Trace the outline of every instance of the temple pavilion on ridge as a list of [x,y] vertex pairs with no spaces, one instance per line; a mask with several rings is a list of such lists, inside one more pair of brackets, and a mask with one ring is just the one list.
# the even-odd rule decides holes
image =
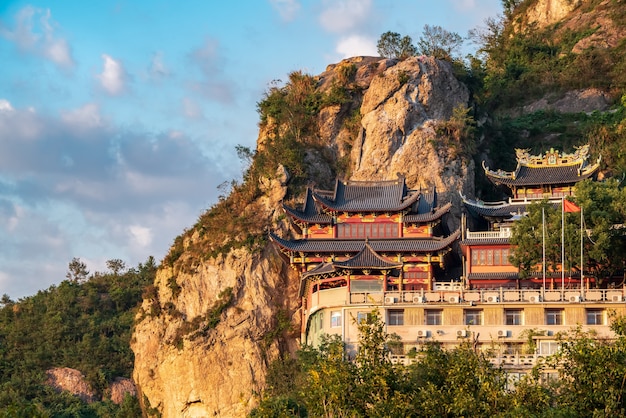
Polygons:
[[411,190],[407,187],[403,178],[391,181],[337,181],[334,190],[308,189],[302,208],[284,207],[298,239],[285,239],[270,233],[270,238],[299,273],[302,323],[301,342],[317,346],[322,335],[339,335],[349,356],[358,350],[358,323],[376,309],[384,320],[386,333],[399,335],[399,342],[393,346],[392,360],[409,364],[425,342],[435,342],[450,348],[469,340],[479,350],[483,350],[493,363],[501,366],[511,375],[527,373],[542,358],[558,351],[558,334],[578,326],[603,338],[611,338],[615,335],[610,328],[609,313],[626,314],[625,291],[623,286],[606,289],[581,288],[573,286],[546,288],[534,279],[520,280],[516,269],[507,261],[511,250],[509,241],[512,223],[526,212],[526,204],[545,198],[560,206],[564,197],[573,195],[577,182],[594,175],[600,163],[587,164],[589,148],[585,145],[572,154],[563,154],[552,150],[540,156],[531,156],[527,151],[517,150],[517,169],[512,172],[484,168],[486,176],[512,193],[507,202],[485,203],[463,198],[466,214],[461,221],[463,236],[460,242],[463,254],[463,273],[450,280],[452,248],[462,235],[460,230],[447,234],[445,218],[451,208],[450,202],[439,206],[436,191]]
[[460,230],[443,237],[442,217],[452,208],[450,203],[438,207],[436,189],[426,192],[408,189],[404,178],[390,181],[337,181],[333,191],[308,188],[302,209],[283,207],[302,239],[289,240],[270,234],[271,238],[289,259],[291,265],[301,272],[300,294],[305,311],[318,305],[320,291],[334,289],[346,300],[364,298],[366,294],[381,294],[392,291],[402,292],[434,289],[439,277],[443,276],[446,256],[460,236]]
[[[464,227],[461,243],[464,259],[464,270],[465,284],[467,288],[532,287],[541,287],[542,277],[531,277],[523,280],[519,279],[518,270],[509,263],[511,228],[515,220],[526,214],[527,205],[546,199],[555,207],[561,208],[564,198],[575,194],[576,183],[591,177],[598,171],[600,160],[592,164],[588,164],[589,146],[584,145],[571,154],[561,153],[553,149],[542,155],[534,156],[527,150],[516,149],[517,165],[515,171],[491,170],[483,164],[484,173],[489,180],[498,186],[502,186],[510,196],[508,201],[486,203],[463,197],[463,202],[470,219],[462,218],[462,225],[472,224],[478,226],[474,232]],[[568,273],[567,286],[580,285],[579,279],[573,281]],[[553,277],[550,283],[561,285],[561,281],[555,281]]]

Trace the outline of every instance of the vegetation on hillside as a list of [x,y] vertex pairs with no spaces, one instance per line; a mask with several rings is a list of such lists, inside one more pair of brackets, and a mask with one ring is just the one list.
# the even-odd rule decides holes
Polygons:
[[67,280],[29,297],[14,302],[5,294],[0,303],[0,417],[53,417],[57,416],[104,417],[135,417],[141,414],[138,401],[132,397],[127,397],[122,405],[118,406],[109,401],[87,404],[69,393],[58,393],[46,383],[46,370],[56,367],[69,367],[81,371],[97,395],[102,397],[115,377],[131,377],[134,359],[130,346],[133,321],[144,292],[152,285],[157,268],[151,256],[145,264],[126,270],[119,260],[110,260],[110,272],[89,275],[84,264],[77,259],[71,261]]
[[[393,335],[386,334],[378,311],[374,310],[365,322],[359,324],[359,349],[354,359],[347,358],[344,345],[338,336],[327,336],[318,348],[304,347],[294,356],[280,359],[270,366],[266,389],[258,408],[251,413],[251,417],[528,417],[586,417],[626,415],[626,387],[623,382],[626,371],[626,320],[613,318],[612,329],[618,333],[616,340],[599,340],[577,329],[559,337],[560,351],[542,363],[516,384],[508,379],[503,369],[491,364],[486,353],[475,349],[469,340],[461,343],[457,349],[445,350],[435,342],[424,344],[421,350],[414,352],[415,363],[407,366],[392,363],[389,354],[395,340]],[[558,365],[559,380],[542,379],[542,373]]]

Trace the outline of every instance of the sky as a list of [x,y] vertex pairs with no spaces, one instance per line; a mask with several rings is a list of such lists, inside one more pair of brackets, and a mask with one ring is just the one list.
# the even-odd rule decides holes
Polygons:
[[245,168],[236,155],[235,146],[255,147],[259,122],[256,105],[273,81],[286,80],[289,73],[297,69],[313,75],[323,72],[326,66],[351,56],[376,55],[376,42],[383,32],[392,31],[418,39],[425,25],[438,25],[461,36],[501,13],[501,0],[257,0],[241,1],[187,0],[183,2],[167,0],[20,1],[0,0],[0,292],[17,301],[65,280],[69,262],[77,256],[91,272],[106,272],[106,260],[120,259],[132,268],[153,256],[158,263],[163,259],[175,237],[194,225],[200,215],[217,201],[222,183],[240,179]]

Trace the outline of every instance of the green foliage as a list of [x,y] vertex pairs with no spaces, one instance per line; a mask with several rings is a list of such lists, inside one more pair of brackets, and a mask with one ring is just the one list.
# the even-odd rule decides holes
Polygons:
[[97,393],[102,394],[110,381],[117,376],[130,377],[134,361],[130,343],[134,316],[142,299],[142,293],[154,280],[156,268],[153,258],[149,258],[146,263],[120,274],[107,274],[97,273],[78,282],[74,280],[63,281],[58,285],[16,302],[5,300],[0,310],[0,416],[82,416],[131,417],[140,414],[136,398],[126,399],[122,405],[117,406],[108,401],[88,405],[68,393],[56,393],[51,387],[44,385],[46,378],[45,371],[54,367],[68,367],[80,370]]
[[459,51],[463,44],[463,38],[457,33],[448,31],[437,25],[432,26],[427,24],[423,27],[423,32],[417,43],[417,48],[418,54],[430,56],[441,60],[454,61],[459,60]]
[[397,79],[400,86],[402,86],[407,83],[410,79],[410,73],[409,73],[406,71],[399,71],[397,74]]
[[624,260],[623,256],[626,251],[626,232],[622,226],[626,217],[626,191],[617,180],[613,179],[602,182],[586,181],[580,183],[577,187],[577,201],[583,210],[587,238],[584,241],[584,249],[586,268],[591,274],[597,277],[599,283],[615,275],[624,269]]
[[436,124],[437,141],[436,146],[444,148],[453,152],[450,158],[455,158],[459,156],[467,158],[471,157],[476,151],[475,132],[475,123],[474,119],[470,114],[471,108],[466,107],[461,103],[453,109],[453,114],[448,121],[441,121]]
[[[545,365],[541,364],[515,385],[510,384],[503,369],[493,366],[481,351],[477,351],[468,341],[456,348],[446,350],[436,343],[427,343],[417,353],[415,362],[409,366],[392,365],[387,355],[389,340],[377,311],[373,311],[366,321],[359,324],[359,350],[355,360],[347,358],[344,345],[338,335],[324,336],[318,348],[303,346],[295,358],[283,357],[271,364],[268,372],[267,387],[259,407],[249,416],[256,417],[488,417],[590,417],[626,415],[626,386],[623,381],[626,374],[626,318],[613,318],[613,328],[619,336],[614,340],[599,340],[578,330],[559,336],[561,350],[549,360],[547,366],[559,370],[560,380],[544,382],[539,378]],[[528,338],[532,339],[539,332],[530,332]]]
[[403,60],[417,54],[417,49],[412,43],[411,37],[407,36],[403,36],[396,32],[389,31],[384,33],[383,33],[377,42],[377,51],[381,57]]
[[[510,257],[510,262],[520,270],[520,277],[530,277],[540,275],[542,270],[543,252],[543,245],[545,237],[545,266],[547,272],[559,272],[562,259],[562,227],[561,208],[556,208],[545,200],[539,203],[533,203],[526,207],[529,214],[514,223],[510,243],[516,247]],[[579,214],[565,213],[565,271],[575,268],[580,269],[579,249],[580,245],[580,231]]]
[[[184,347],[184,340],[187,338],[193,340],[208,336],[209,332],[217,326],[221,320],[222,313],[232,304],[234,296],[232,287],[227,287],[218,294],[218,298],[210,309],[203,315],[197,316],[190,320],[184,320],[177,330],[177,331],[171,342],[176,347],[180,350]],[[169,313],[175,316],[179,316],[176,311]]]

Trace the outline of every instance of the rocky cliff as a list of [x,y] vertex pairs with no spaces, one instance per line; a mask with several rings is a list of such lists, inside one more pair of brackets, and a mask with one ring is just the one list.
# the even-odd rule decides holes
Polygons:
[[[143,408],[148,414],[169,417],[217,416],[226,417],[245,416],[256,403],[264,385],[268,364],[283,353],[295,350],[299,342],[299,301],[297,297],[298,278],[271,244],[263,243],[258,246],[233,248],[208,256],[199,251],[197,243],[214,232],[197,226],[184,234],[170,254],[176,251],[176,257],[169,257],[158,272],[153,291],[144,301],[137,322],[132,342],[135,359],[134,379],[138,388]],[[335,175],[337,161],[345,161],[345,173],[354,179],[389,179],[404,174],[410,187],[437,188],[443,201],[455,199],[459,191],[473,194],[474,164],[463,153],[462,135],[455,131],[462,128],[452,119],[468,105],[468,90],[454,78],[451,64],[426,57],[414,57],[401,62],[361,56],[331,66],[316,79],[319,92],[329,91],[340,80],[349,81],[354,93],[350,101],[324,106],[317,116],[317,136],[321,143],[307,151],[306,162],[310,182]],[[290,174],[280,167],[276,174],[261,180],[261,192],[240,208],[242,213],[259,221],[264,228],[289,233],[280,206],[286,195]],[[269,130],[262,128],[258,140],[259,147],[268,140]],[[348,122],[358,115],[356,128]],[[326,160],[319,155],[331,155]]]

